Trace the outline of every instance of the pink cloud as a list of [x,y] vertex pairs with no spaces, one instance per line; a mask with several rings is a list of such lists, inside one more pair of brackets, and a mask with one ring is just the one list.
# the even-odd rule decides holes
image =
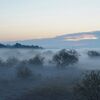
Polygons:
[[65,41],[76,41],[85,40],[98,39],[95,35],[91,34],[79,34],[81,35],[71,36],[65,37]]

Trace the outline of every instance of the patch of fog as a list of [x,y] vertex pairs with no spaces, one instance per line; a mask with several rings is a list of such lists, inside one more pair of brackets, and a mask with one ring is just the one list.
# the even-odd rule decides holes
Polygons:
[[100,52],[100,49],[82,49],[84,50],[80,50],[78,51],[80,55],[79,60],[78,67],[83,69],[94,70],[100,70],[100,57],[93,57],[93,58],[88,56],[87,52],[92,50],[95,51]]
[[[0,58],[4,60],[6,60],[13,57],[18,59],[21,60],[27,60],[36,56],[37,55],[41,55],[46,58],[44,62],[46,63],[44,64],[49,66],[50,63],[50,67],[52,65],[50,61],[51,61],[54,54],[58,51],[60,50],[58,49],[53,49],[49,50],[51,49],[40,50],[26,49],[0,49]],[[87,52],[91,49],[79,49],[77,50],[80,56],[79,57],[79,61],[77,66],[84,69],[84,68],[89,69],[100,69],[100,58],[90,58],[87,54]],[[95,50],[99,52],[100,50],[100,49],[93,49],[91,50]]]
[[41,52],[40,50],[26,49],[0,49],[0,58],[4,60],[8,60],[6,59],[14,57],[19,59],[20,60],[30,59],[31,58],[38,54],[42,53]]
[[[92,58],[87,55],[87,51],[91,50],[89,49],[79,49],[77,50],[79,54],[79,61],[78,63],[74,65],[70,65],[68,68],[64,69],[58,69],[55,67],[53,65],[51,61],[56,52],[60,51],[59,50],[59,49],[46,50],[42,50],[24,49],[0,49],[0,58],[6,61],[9,58],[15,57],[16,58],[19,60],[30,60],[28,59],[33,58],[37,55],[42,55],[40,56],[45,57],[44,64],[44,68],[34,68],[34,66],[28,65],[21,65],[21,67],[27,66],[32,72],[32,74],[30,78],[26,79],[21,78],[23,79],[17,77],[17,68],[19,65],[20,64],[14,66],[4,67],[0,67],[0,99],[3,100],[14,100],[21,95],[23,94],[21,93],[25,93],[31,89],[35,87],[41,86],[45,84],[56,83],[54,84],[67,85],[65,84],[69,85],[73,84],[81,75],[84,71],[85,70],[91,70],[96,69],[100,70],[100,57],[96,58]],[[94,49],[95,50],[99,52],[100,50]],[[22,74],[23,76],[23,73]]]

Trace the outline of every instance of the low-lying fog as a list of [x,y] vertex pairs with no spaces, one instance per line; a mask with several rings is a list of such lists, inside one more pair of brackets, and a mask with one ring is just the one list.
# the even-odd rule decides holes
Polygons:
[[[100,70],[100,53],[99,55],[100,50],[98,49],[91,49],[93,50],[87,49],[82,49],[76,50],[77,54],[77,56],[76,58],[72,58],[74,57],[71,53],[71,61],[68,57],[67,60],[69,60],[69,62],[62,64],[63,61],[58,62],[59,57],[54,59],[54,56],[58,54],[59,54],[59,49],[53,50],[55,49],[49,50],[43,50],[25,49],[0,49],[0,59],[1,57],[0,64],[0,100],[51,100],[65,100],[61,95],[60,97],[58,96],[54,95],[54,99],[52,96],[52,92],[48,97],[48,95],[44,95],[49,91],[47,89],[45,92],[44,88],[48,89],[48,86],[50,89],[56,86],[57,86],[58,91],[62,91],[62,88],[66,88],[67,90],[63,92],[66,92],[66,99],[71,100],[73,100],[71,95],[71,88],[81,77],[85,71],[94,70]],[[65,60],[62,58],[61,58],[61,59]],[[40,94],[43,93],[45,93],[44,94]],[[55,96],[56,96],[56,99],[55,98]],[[73,63],[72,61],[73,59]],[[60,64],[61,62],[61,66]]]
[[[36,56],[37,55],[42,55],[40,56],[45,57],[45,61],[44,61],[45,63],[43,64],[47,64],[48,61],[52,59],[53,55],[57,52],[61,50],[59,49],[53,49],[47,50],[49,49],[45,50],[47,49],[43,50],[39,50],[27,49],[0,49],[0,58],[5,61],[10,58],[17,58],[19,60],[27,60],[32,58]],[[100,58],[98,57],[93,57],[93,58],[88,56],[87,53],[89,51],[93,51],[91,50],[95,51],[100,52],[100,50],[98,49],[91,49],[93,50],[87,49],[78,49],[77,51],[79,54],[79,63],[78,61],[77,67],[85,69],[100,69]]]

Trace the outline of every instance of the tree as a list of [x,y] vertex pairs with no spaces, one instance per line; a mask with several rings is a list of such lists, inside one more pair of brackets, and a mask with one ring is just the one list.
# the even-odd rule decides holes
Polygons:
[[100,57],[100,53],[96,51],[88,51],[88,53],[87,53],[89,57]]
[[32,71],[27,67],[23,66],[21,66],[17,68],[17,76],[20,78],[25,79],[31,76],[32,75]]
[[64,49],[60,51],[55,55],[54,54],[53,60],[56,64],[56,66],[61,67],[66,67],[68,65],[74,64],[78,62],[78,55],[77,51],[73,50],[66,50]]
[[5,65],[6,63],[6,67],[11,67],[16,66],[19,62],[19,60],[17,58],[13,57],[11,58],[9,58],[7,59]]
[[38,55],[36,55],[36,56],[28,61],[28,62],[30,65],[39,66],[43,66],[44,59],[45,58]]
[[77,100],[100,100],[100,71],[93,71],[85,75],[81,82],[76,85],[74,89],[76,96],[77,98],[78,96]]

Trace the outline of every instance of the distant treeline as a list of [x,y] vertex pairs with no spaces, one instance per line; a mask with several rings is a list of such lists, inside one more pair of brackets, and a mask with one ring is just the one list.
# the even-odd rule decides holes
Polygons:
[[38,49],[42,49],[44,48],[36,45],[23,45],[19,43],[17,43],[13,45],[10,45],[6,44],[8,45],[2,44],[0,42],[0,48],[29,48]]

